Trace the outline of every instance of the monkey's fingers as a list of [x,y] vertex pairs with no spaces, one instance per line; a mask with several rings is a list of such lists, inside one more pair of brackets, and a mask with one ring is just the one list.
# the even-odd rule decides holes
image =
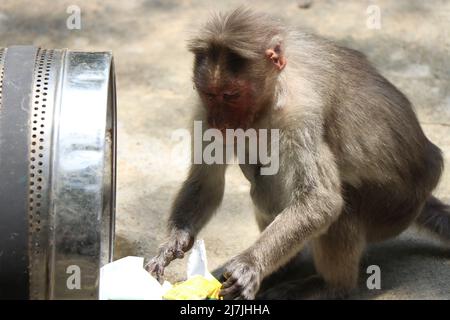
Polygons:
[[220,292],[218,294],[226,299],[232,299],[238,295],[242,288],[240,286],[237,282],[237,279],[234,277],[228,272],[227,272],[222,276],[227,279],[226,281],[222,283],[222,287]]
[[227,288],[223,289],[219,292],[219,296],[222,296],[225,300],[229,300],[233,299],[238,296],[241,290],[241,287],[235,283],[235,284]]
[[165,269],[164,265],[160,263],[157,258],[153,258],[147,265],[145,269],[153,276],[157,279],[157,281],[161,283],[163,282],[164,270]]
[[232,275],[233,274],[229,271],[225,271],[225,273],[224,271],[222,275],[224,279],[224,281],[225,281],[231,277]]
[[186,246],[179,242],[180,241],[175,241],[175,243],[164,248],[161,252],[162,259],[164,260],[164,265],[166,266],[172,261],[176,259],[183,259],[186,251]]
[[176,250],[175,253],[175,257],[179,259],[183,259],[184,257],[184,252],[181,250]]
[[162,274],[163,276],[163,270],[161,270],[160,266],[155,263],[150,263],[152,264],[148,264],[145,269],[153,276],[159,280],[159,278]]
[[176,257],[176,249],[175,249],[172,247],[166,247],[159,256],[164,266],[165,267],[169,265],[171,261],[173,261]]

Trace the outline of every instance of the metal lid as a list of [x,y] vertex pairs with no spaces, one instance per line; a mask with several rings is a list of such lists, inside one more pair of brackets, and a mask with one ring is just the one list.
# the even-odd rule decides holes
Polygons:
[[[0,180],[9,177],[12,184],[1,189],[4,193],[0,198],[0,249],[9,248],[7,256],[0,256],[0,287],[6,288],[15,282],[27,279],[29,293],[22,288],[16,293],[15,298],[49,299],[98,298],[99,267],[112,260],[115,212],[116,104],[114,70],[111,52],[83,52],[67,50],[49,50],[23,46],[10,48],[0,51],[0,71],[5,68],[0,108]],[[20,260],[27,270],[13,270],[12,266]],[[26,224],[26,248],[23,240],[24,220]],[[16,233],[15,241],[7,240]],[[11,292],[6,292],[5,297],[11,296]]]

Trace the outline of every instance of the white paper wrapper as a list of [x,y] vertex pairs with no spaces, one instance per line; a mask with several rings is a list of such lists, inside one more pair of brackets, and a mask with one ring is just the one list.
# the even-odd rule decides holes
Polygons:
[[202,238],[201,240],[197,240],[194,244],[193,248],[188,260],[187,267],[187,277],[188,279],[195,275],[200,275],[208,279],[214,278],[208,270],[207,263],[206,251],[204,241]]
[[[173,286],[165,280],[162,285],[144,269],[144,258],[141,257],[129,256],[110,263],[102,267],[100,271],[99,300],[161,300],[165,292]],[[205,245],[203,240],[197,240],[188,259],[187,272],[187,278],[197,275],[201,275],[209,279],[213,277],[208,270]]]

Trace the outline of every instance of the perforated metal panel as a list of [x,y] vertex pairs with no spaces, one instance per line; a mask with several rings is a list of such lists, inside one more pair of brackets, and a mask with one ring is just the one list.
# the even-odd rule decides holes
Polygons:
[[[111,52],[95,53],[25,47],[12,47],[12,49],[0,49],[0,125],[17,122],[17,132],[1,132],[7,128],[0,128],[0,165],[11,166],[0,171],[0,179],[9,172],[15,172],[14,184],[20,189],[28,190],[27,196],[13,195],[14,191],[6,188],[0,199],[0,231],[8,233],[8,223],[11,223],[11,234],[22,234],[20,224],[13,227],[12,220],[25,218],[28,222],[27,233],[28,245],[25,251],[22,247],[14,249],[15,242],[6,238],[5,250],[11,254],[0,258],[0,284],[13,286],[7,278],[13,269],[11,265],[15,261],[27,261],[27,270],[17,270],[15,276],[22,274],[29,284],[26,296],[32,299],[47,299],[98,298],[99,267],[111,260],[113,251],[115,198],[115,122],[116,104],[114,70]],[[17,60],[23,52],[32,55],[35,51],[34,66],[28,70],[10,70],[20,65]],[[17,169],[14,159],[7,154],[2,154],[2,150],[13,150],[27,148],[28,158],[17,160]],[[11,90],[20,85],[19,96],[10,95],[6,106],[3,102],[5,80]],[[12,82],[5,78],[3,70],[6,62]],[[8,299],[8,292],[0,285],[0,297]],[[11,218],[11,204],[22,202],[27,205],[14,207],[14,214]],[[13,81],[16,74],[18,79],[32,79],[30,83]],[[68,278],[79,271],[80,282]],[[23,173],[20,165],[25,163],[28,170]],[[23,118],[18,120],[16,110]],[[19,294],[11,298],[24,298]],[[4,140],[14,140],[14,134],[19,142]]]
[[2,93],[3,84],[4,68],[4,61],[5,49],[1,48],[0,49],[0,107],[1,109]]

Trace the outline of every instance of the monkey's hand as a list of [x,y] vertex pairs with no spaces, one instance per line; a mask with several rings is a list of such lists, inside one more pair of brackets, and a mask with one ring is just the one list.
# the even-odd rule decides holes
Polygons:
[[233,258],[225,267],[225,270],[223,274],[225,280],[222,285],[222,288],[219,295],[224,297],[226,299],[232,299],[249,300],[254,299],[260,285],[261,279],[261,271],[249,253],[243,253]]
[[184,257],[184,253],[190,250],[193,245],[194,241],[194,237],[188,232],[183,230],[175,230],[171,232],[168,240],[160,246],[158,254],[150,260],[146,266],[146,270],[152,275],[161,283],[163,282],[164,268],[172,261],[178,258],[181,259]]

